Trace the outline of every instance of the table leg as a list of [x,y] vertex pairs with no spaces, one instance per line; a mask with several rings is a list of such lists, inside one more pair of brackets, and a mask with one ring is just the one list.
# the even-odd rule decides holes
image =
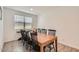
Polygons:
[[56,36],[55,43],[55,50],[57,53],[57,38]]

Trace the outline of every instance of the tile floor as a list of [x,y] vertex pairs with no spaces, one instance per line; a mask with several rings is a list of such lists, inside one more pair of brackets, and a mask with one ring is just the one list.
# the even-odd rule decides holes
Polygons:
[[[27,49],[23,46],[22,41],[13,41],[11,42],[5,43],[3,48],[2,52],[30,52],[29,49]],[[58,52],[79,52],[79,50],[66,46],[62,44],[58,43]],[[30,51],[33,52],[34,52],[34,50]],[[48,52],[48,48],[46,51]],[[53,49],[52,52],[54,51]]]

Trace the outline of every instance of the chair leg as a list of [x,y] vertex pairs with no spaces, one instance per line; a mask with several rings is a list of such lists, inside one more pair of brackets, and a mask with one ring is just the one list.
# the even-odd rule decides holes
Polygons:
[[30,51],[32,51],[32,48],[30,44]]
[[23,40],[23,45],[24,47],[25,43]]
[[26,45],[26,49],[28,49],[28,45],[26,41],[25,47]]

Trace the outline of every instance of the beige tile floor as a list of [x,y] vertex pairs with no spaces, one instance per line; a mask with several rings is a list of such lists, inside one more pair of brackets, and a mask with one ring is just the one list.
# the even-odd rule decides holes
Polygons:
[[[11,42],[5,43],[3,48],[2,52],[30,52],[28,48],[27,50],[23,45],[21,41],[13,41]],[[79,50],[66,46],[62,44],[58,43],[58,52],[79,52]],[[52,51],[53,51],[53,50],[52,49]],[[33,52],[34,52],[34,51],[33,50]]]

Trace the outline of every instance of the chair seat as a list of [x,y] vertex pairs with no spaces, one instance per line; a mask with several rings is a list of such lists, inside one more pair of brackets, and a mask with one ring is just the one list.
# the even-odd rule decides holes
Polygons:
[[46,51],[46,48],[49,48],[47,51],[49,50],[50,52],[53,48],[54,50],[54,43],[55,42],[51,43],[48,45],[44,47],[44,51]]
[[54,48],[54,45],[50,45],[51,48]]

